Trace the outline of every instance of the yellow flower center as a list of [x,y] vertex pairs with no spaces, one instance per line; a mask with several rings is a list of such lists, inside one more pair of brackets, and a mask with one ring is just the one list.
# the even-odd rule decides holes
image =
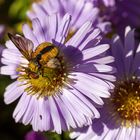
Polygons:
[[122,125],[127,127],[131,127],[135,125],[139,125],[140,123],[140,80],[134,76],[130,78],[122,81],[117,82],[115,87],[113,96],[111,97],[111,101],[113,105],[114,109],[113,113],[114,112],[116,112],[120,119],[119,121],[121,124]]
[[50,43],[45,42],[45,43],[40,44],[34,52],[33,51],[32,57],[27,66],[28,67],[19,66],[19,68],[17,70],[20,72],[19,77],[18,79],[25,82],[25,85],[27,85],[27,88],[24,90],[29,94],[34,95],[38,95],[38,97],[42,97],[56,95],[54,94],[60,93],[59,91],[64,87],[66,82],[68,82],[68,68],[65,60],[63,55],[61,54],[59,48]]

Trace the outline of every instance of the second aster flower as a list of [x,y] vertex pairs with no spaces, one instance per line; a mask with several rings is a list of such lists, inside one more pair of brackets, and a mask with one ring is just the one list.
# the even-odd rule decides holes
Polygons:
[[140,62],[139,64],[140,56],[140,43],[137,47],[136,43],[134,39],[134,31],[133,29],[132,31],[130,27],[127,27],[125,31],[125,38],[123,42],[122,41],[119,36],[114,37],[112,44],[111,51],[112,49],[112,54],[115,58],[115,62],[114,64],[117,69],[115,86],[112,93],[111,97],[107,99],[105,99],[105,103],[103,107],[104,108],[99,109],[99,111],[101,115],[102,116],[98,119],[93,120],[93,122],[91,126],[84,128],[81,129],[71,134],[71,138],[76,138],[77,136],[77,140],[84,140],[86,139],[91,140],[95,139],[100,140],[139,140],[140,136],[140,68]]
[[46,28],[42,27],[40,22],[37,18],[32,21],[32,30],[26,23],[23,27],[23,31],[25,38],[20,36],[16,36],[9,34],[11,41],[6,42],[7,49],[4,50],[2,56],[2,62],[6,65],[1,67],[1,74],[10,75],[12,79],[17,78],[17,80],[7,87],[4,96],[5,103],[10,104],[18,98],[20,97],[19,102],[13,114],[16,122],[21,122],[25,124],[32,124],[34,131],[45,131],[50,130],[59,133],[66,130],[70,130],[70,128],[82,127],[83,125],[90,124],[93,118],[97,118],[100,116],[96,108],[104,104],[101,98],[102,97],[106,98],[110,96],[109,90],[114,86],[110,83],[116,79],[111,74],[114,69],[107,64],[111,63],[114,59],[110,56],[105,56],[105,52],[110,48],[108,44],[97,45],[101,40],[100,31],[98,28],[94,29],[89,21],[82,25],[80,29],[74,34],[70,40],[66,42],[66,38],[69,30],[69,25],[72,17],[67,14],[63,17],[62,21],[59,19],[57,14],[47,17],[43,20],[46,21]]

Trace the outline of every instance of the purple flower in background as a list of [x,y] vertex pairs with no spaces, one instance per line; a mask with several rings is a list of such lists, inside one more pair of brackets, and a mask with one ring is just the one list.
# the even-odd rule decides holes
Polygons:
[[102,4],[103,5],[107,7],[111,7],[115,6],[116,2],[115,0],[86,0],[89,1],[93,2],[94,5],[98,6]]
[[42,133],[38,132],[31,131],[27,133],[25,137],[25,140],[47,140],[47,139]]
[[104,55],[109,48],[108,44],[99,44],[101,38],[99,28],[92,28],[92,23],[88,21],[82,25],[80,29],[67,41],[66,40],[69,30],[69,25],[72,17],[67,14],[61,20],[58,14],[53,14],[53,15],[44,17],[44,24],[41,24],[39,19],[32,19],[32,30],[26,23],[23,27],[23,32],[25,37],[9,35],[11,41],[6,42],[7,49],[4,50],[2,56],[2,63],[6,65],[1,68],[1,74],[10,75],[13,79],[17,78],[17,80],[7,87],[4,96],[4,100],[7,105],[11,103],[21,96],[18,104],[13,114],[16,122],[21,122],[26,125],[28,124],[32,124],[34,131],[45,131],[50,130],[59,133],[66,130],[70,130],[70,128],[74,128],[81,127],[88,124],[91,124],[93,118],[99,118],[99,114],[95,107],[100,107],[103,103],[101,97],[108,98],[110,95],[109,90],[114,87],[111,82],[115,80],[115,77],[111,73],[115,70],[110,66],[108,64],[114,61],[113,57]]
[[5,26],[4,25],[0,25],[0,39],[2,39],[5,29]]
[[95,4],[87,0],[50,0],[42,0],[42,1],[38,3],[34,3],[32,7],[32,10],[28,11],[27,14],[30,19],[32,19],[36,17],[40,19],[42,26],[44,23],[44,17],[55,13],[59,13],[61,18],[67,13],[69,13],[72,17],[72,19],[70,27],[70,33],[72,33],[74,32],[82,26],[87,20],[92,21],[93,26],[95,27],[99,27],[103,32],[104,33],[109,33],[107,32],[111,31],[111,26],[109,22],[102,22],[102,19],[99,18],[99,10],[95,5]]
[[[115,4],[115,0],[102,0],[102,2],[103,2],[105,6],[109,7],[110,6],[114,6]],[[100,1],[101,0],[99,0],[99,1]]]
[[138,0],[100,0],[96,2],[97,4],[96,5],[100,10],[101,11],[100,14],[102,18],[106,21],[110,21],[115,30],[121,34],[125,28],[125,27],[129,25],[129,26],[133,27],[138,28],[140,27],[140,11],[139,9],[140,5],[140,1]]
[[101,118],[94,120],[91,126],[83,128],[74,132],[71,134],[71,138],[76,138],[77,136],[77,140],[84,140],[86,139],[91,140],[95,139],[100,140],[139,140],[140,136],[140,68],[140,43],[136,48],[134,37],[134,30],[131,30],[130,27],[127,27],[125,33],[125,39],[123,43],[117,35],[113,40],[112,46],[111,49],[112,50],[112,54],[115,58],[115,63],[114,63],[117,69],[117,74],[116,72],[117,80],[114,89],[110,98],[111,99],[106,99],[103,108],[99,109],[100,115],[101,113]]

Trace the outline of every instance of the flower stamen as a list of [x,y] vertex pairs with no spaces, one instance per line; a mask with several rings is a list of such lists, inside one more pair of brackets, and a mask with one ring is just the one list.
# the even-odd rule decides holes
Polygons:
[[134,125],[139,125],[140,123],[140,80],[134,76],[133,77],[125,79],[125,80],[117,82],[114,91],[114,93],[111,99],[112,105],[113,103],[114,110],[118,115],[119,116],[121,125],[128,127],[130,127]]

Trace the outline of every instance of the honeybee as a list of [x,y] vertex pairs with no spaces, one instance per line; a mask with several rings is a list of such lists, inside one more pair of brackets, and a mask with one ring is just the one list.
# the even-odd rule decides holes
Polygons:
[[52,69],[59,67],[57,66],[60,66],[60,62],[57,56],[59,55],[59,51],[58,47],[57,47],[50,43],[46,42],[43,43],[37,46],[37,47],[34,52],[33,49],[34,46],[33,43],[28,39],[21,36],[11,35],[13,34],[8,33],[8,35],[10,39],[15,45],[17,48],[25,58],[29,61],[28,68],[25,68],[26,72],[30,75],[28,76],[35,79],[38,78],[40,73],[43,73],[43,71],[42,69],[46,68],[44,67]]

